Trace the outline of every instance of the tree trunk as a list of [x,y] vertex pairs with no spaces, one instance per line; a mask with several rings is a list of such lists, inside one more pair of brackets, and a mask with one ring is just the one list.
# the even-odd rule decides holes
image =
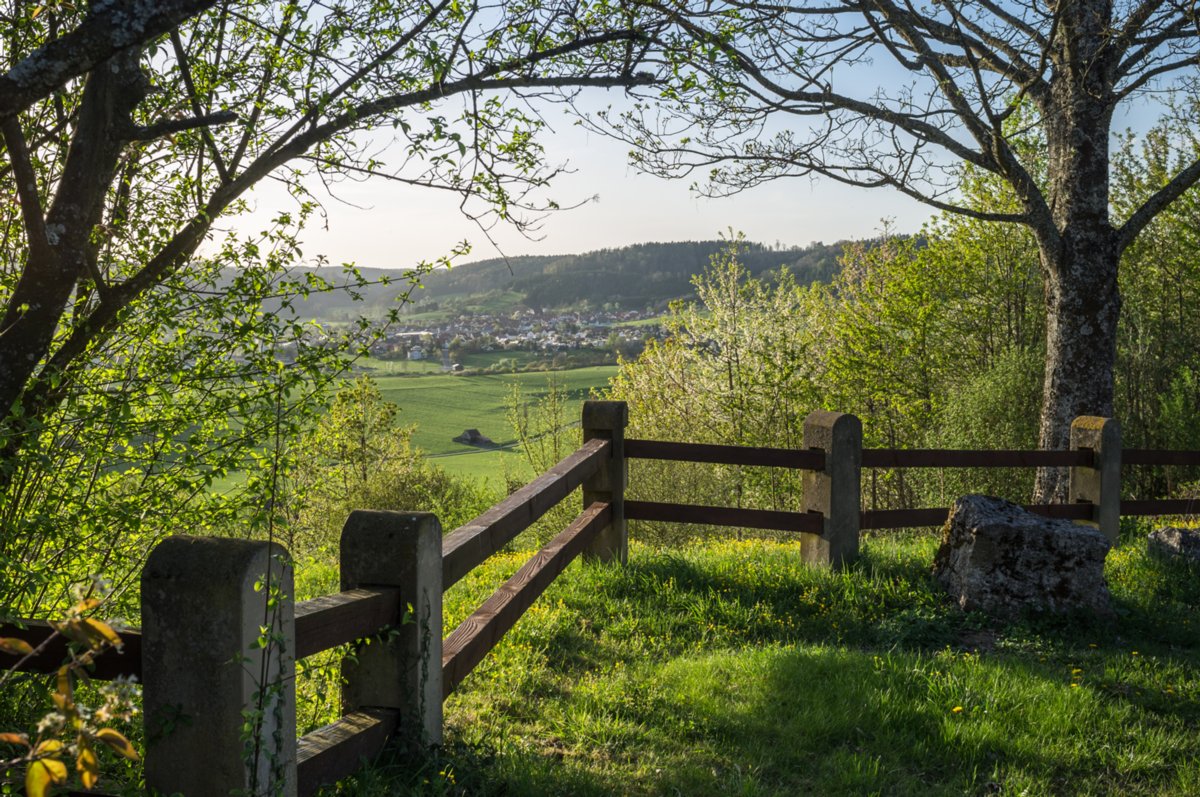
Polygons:
[[[105,201],[126,136],[132,129],[131,115],[145,95],[149,85],[139,66],[140,52],[132,47],[109,60],[91,74],[83,91],[78,118],[64,166],[45,218],[26,222],[26,263],[0,319],[0,420],[0,493],[6,488],[12,476],[13,457],[44,418],[21,404],[29,385],[48,375],[38,370],[44,368],[71,296],[82,282],[93,281],[96,253],[93,231],[103,220]],[[8,145],[16,173],[19,155],[11,154],[15,140]],[[28,208],[29,215],[41,217],[42,208]],[[38,187],[30,183],[28,196],[36,197]]]
[[[1059,253],[1042,253],[1043,265],[1048,274],[1046,288],[1047,315],[1045,379],[1038,446],[1043,449],[1064,449],[1068,446],[1071,422],[1079,415],[1111,416],[1113,412],[1114,379],[1117,327],[1121,302],[1117,282],[1118,255],[1110,232],[1087,230],[1081,235],[1067,235]],[[1039,471],[1034,496],[1034,503],[1063,502],[1067,496],[1067,476],[1065,468],[1047,468]],[[1058,255],[1058,262],[1047,262],[1052,255]]]
[[[1063,29],[1072,33],[1058,38],[1052,51],[1053,75],[1040,107],[1047,144],[1046,192],[1053,228],[1036,229],[1044,280],[1047,315],[1046,364],[1039,442],[1042,449],[1065,449],[1069,443],[1070,425],[1077,415],[1111,416],[1113,408],[1115,353],[1120,300],[1117,278],[1120,250],[1110,220],[1109,200],[1111,112],[1115,102],[1112,96],[1116,59],[1104,49],[1112,13],[1111,0],[1089,0],[1061,6]],[[1037,504],[1067,500],[1067,471],[1062,469],[1040,469],[1033,497]]]

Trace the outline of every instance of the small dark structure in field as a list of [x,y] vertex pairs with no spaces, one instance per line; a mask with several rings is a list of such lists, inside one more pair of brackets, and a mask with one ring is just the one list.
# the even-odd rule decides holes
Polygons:
[[496,447],[496,443],[489,438],[481,434],[478,429],[466,429],[460,436],[452,438],[453,442],[469,445],[482,448],[492,448]]

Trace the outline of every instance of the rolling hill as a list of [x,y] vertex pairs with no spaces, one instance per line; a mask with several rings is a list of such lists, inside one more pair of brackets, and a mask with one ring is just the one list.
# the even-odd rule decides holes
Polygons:
[[[440,313],[501,312],[524,307],[542,311],[585,305],[632,309],[661,306],[692,294],[691,277],[703,271],[711,256],[726,245],[722,241],[648,243],[581,254],[487,259],[425,274],[404,312],[413,313]],[[295,308],[301,317],[328,321],[347,321],[361,316],[376,317],[383,315],[410,286],[400,271],[376,268],[359,268],[364,278],[373,283],[391,277],[391,285],[373,284],[355,291],[361,297],[355,301],[348,290],[314,294]],[[771,249],[761,244],[745,243],[740,261],[754,275],[781,268],[789,269],[801,284],[828,280],[835,274],[845,242],[788,249]],[[336,269],[326,269],[320,273],[336,285],[345,281]]]

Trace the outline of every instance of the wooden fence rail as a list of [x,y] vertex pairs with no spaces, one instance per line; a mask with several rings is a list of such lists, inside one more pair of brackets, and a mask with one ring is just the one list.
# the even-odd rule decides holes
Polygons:
[[588,507],[572,524],[541,549],[472,614],[444,639],[442,663],[443,697],[448,697],[459,683],[475,668],[554,580],[585,548],[612,518],[611,504],[597,502]]
[[[275,782],[285,795],[312,795],[321,785],[346,777],[390,743],[435,744],[441,740],[442,704],[554,580],[580,555],[602,561],[625,562],[628,520],[678,522],[779,530],[797,533],[806,561],[840,567],[855,558],[860,530],[942,524],[948,508],[861,511],[861,468],[1070,467],[1072,499],[1064,504],[1028,507],[1041,514],[1096,524],[1111,535],[1118,515],[1182,514],[1200,510],[1200,503],[1186,500],[1120,500],[1120,468],[1128,465],[1200,466],[1200,451],[1121,450],[1118,426],[1108,419],[1080,418],[1073,426],[1069,451],[993,451],[862,449],[859,419],[838,413],[816,412],[805,421],[804,444],[799,450],[624,439],[628,410],[619,402],[585,402],[583,445],[555,466],[472,521],[444,536],[435,517],[421,513],[353,512],[342,531],[340,592],[293,604],[273,598],[270,584],[285,596],[291,591],[291,568],[284,551],[267,543],[176,537],[157,547],[142,574],[143,629],[120,632],[125,649],[98,656],[89,675],[97,681],[130,676],[145,681],[144,720],[147,729],[146,784],[161,791],[219,795]],[[628,458],[787,468],[803,473],[803,509],[797,512],[625,500]],[[442,593],[582,487],[582,513],[444,639]],[[294,710],[295,660],[354,642],[355,656],[343,660],[343,717],[297,740]],[[54,672],[68,654],[66,643],[48,623],[0,624],[0,635],[24,639],[38,650],[19,667],[32,672]],[[247,761],[241,727],[245,711],[265,719],[259,736],[279,741],[269,755]],[[18,657],[0,653],[0,669],[16,666]],[[258,643],[266,626],[272,640],[265,648]]]
[[447,589],[529,527],[596,473],[602,463],[611,456],[612,441],[594,438],[546,472],[476,518],[447,535],[442,543],[443,571],[443,587]]

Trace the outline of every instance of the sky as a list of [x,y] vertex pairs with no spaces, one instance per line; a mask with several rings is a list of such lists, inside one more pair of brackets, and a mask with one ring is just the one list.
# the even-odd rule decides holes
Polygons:
[[[731,228],[744,233],[749,241],[796,246],[876,235],[886,217],[898,232],[916,232],[933,211],[891,190],[851,188],[827,180],[783,179],[728,198],[704,199],[690,190],[690,180],[668,180],[640,173],[628,165],[627,146],[599,134],[585,131],[555,109],[547,115],[555,130],[542,137],[549,164],[567,163],[575,172],[558,176],[547,194],[565,207],[584,201],[582,207],[551,213],[531,239],[503,226],[491,231],[496,245],[458,210],[458,198],[448,193],[380,180],[339,184],[336,199],[324,198],[327,220],[313,222],[303,236],[305,257],[325,256],[332,263],[352,262],[361,267],[406,268],[447,255],[459,241],[467,240],[472,246],[470,254],[454,262],[463,263],[505,255],[578,253],[645,242],[715,239]],[[291,199],[268,183],[253,196],[257,218],[291,206]]]

